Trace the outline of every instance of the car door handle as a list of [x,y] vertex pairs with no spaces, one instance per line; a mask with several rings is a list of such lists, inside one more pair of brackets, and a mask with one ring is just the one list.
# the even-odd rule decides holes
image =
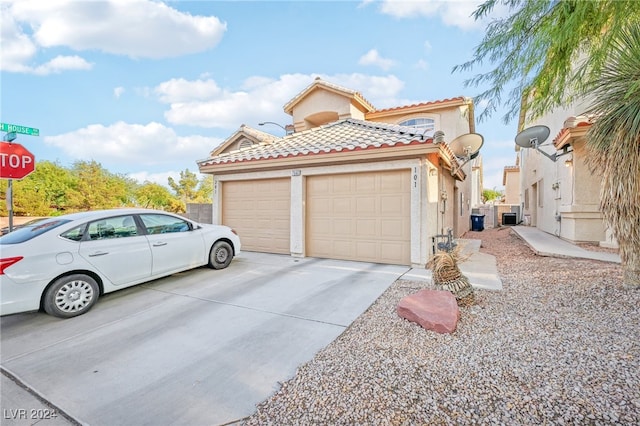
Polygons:
[[110,253],[106,252],[98,251],[100,252],[95,252],[91,254],[87,255],[90,257],[94,257],[101,256],[109,254]]
[[154,248],[155,247],[158,247],[167,245],[167,243],[165,242],[157,242],[153,243]]

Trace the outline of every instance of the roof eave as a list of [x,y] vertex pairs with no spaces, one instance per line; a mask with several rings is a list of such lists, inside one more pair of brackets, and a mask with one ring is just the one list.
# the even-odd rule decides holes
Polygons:
[[284,157],[256,159],[214,164],[204,164],[209,160],[204,160],[198,164],[201,173],[222,174],[231,173],[239,171],[255,171],[285,169],[296,169],[305,167],[322,166],[333,164],[338,164],[385,161],[421,157],[431,153],[440,153],[441,149],[432,143],[422,141],[413,145],[389,146],[354,151],[324,152],[294,155]]
[[373,111],[366,114],[366,120],[372,120],[377,118],[394,116],[397,115],[405,115],[420,112],[429,112],[471,104],[472,105],[470,98],[460,97],[437,101],[415,104],[407,106]]
[[558,150],[562,149],[568,145],[570,145],[586,137],[587,133],[591,127],[591,123],[581,123],[574,127],[566,127],[561,130],[553,141],[554,147]]

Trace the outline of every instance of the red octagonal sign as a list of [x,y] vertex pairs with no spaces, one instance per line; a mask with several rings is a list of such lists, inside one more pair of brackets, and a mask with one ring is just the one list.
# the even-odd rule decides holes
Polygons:
[[35,170],[35,159],[34,155],[21,145],[16,143],[10,143],[2,142],[0,145],[0,178],[9,179],[21,179]]

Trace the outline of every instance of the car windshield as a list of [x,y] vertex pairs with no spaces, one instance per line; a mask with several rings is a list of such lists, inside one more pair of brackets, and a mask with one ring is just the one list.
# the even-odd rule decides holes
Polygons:
[[12,232],[0,237],[0,245],[13,244],[21,243],[29,240],[35,237],[58,227],[71,221],[69,219],[55,218],[53,219],[43,220],[17,229]]

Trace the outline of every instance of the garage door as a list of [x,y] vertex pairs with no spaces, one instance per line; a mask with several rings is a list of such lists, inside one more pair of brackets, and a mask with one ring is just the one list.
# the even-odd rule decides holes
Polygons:
[[290,178],[270,179],[247,181],[238,181],[222,182],[222,223],[235,229],[240,237],[243,250],[273,253],[290,253]]
[[373,172],[320,176],[307,177],[307,232],[306,239],[308,256],[406,265],[410,265],[410,171],[400,171]]

